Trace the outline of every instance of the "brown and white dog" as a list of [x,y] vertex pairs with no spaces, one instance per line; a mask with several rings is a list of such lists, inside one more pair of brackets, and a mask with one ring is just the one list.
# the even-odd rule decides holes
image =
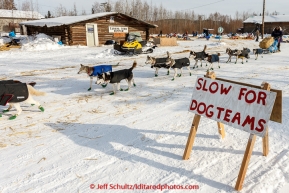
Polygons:
[[[189,58],[192,56],[195,56],[194,60],[196,61],[195,66],[194,64],[193,69],[198,67],[197,62],[198,64],[199,59],[201,62],[201,66],[202,68],[202,63],[203,59],[206,63],[206,60],[205,60],[208,56],[209,55],[205,52],[207,48],[207,45],[205,45],[203,51],[199,52],[190,51]],[[206,65],[207,67],[207,62]]]
[[169,52],[167,52],[167,57],[159,58],[148,56],[147,55],[147,59],[145,63],[146,64],[151,64],[151,68],[155,68],[155,77],[159,76],[158,75],[158,72],[160,68],[166,68],[168,69],[167,74],[168,76],[170,73],[170,68],[167,64],[166,66],[166,61],[169,56]]
[[[135,61],[134,60],[132,67],[128,69],[118,70],[120,71],[107,72],[103,73],[98,76],[97,75],[97,80],[95,83],[99,85],[100,84],[105,84],[109,83],[113,84],[113,92],[109,94],[111,95],[116,94],[116,90],[124,91],[122,90],[124,89],[120,89],[120,81],[126,79],[128,83],[128,88],[124,90],[127,91],[130,89],[131,85],[132,82],[134,86],[136,86],[133,77],[133,69],[137,66],[137,62]],[[116,88],[117,86],[117,90]]]
[[[89,91],[91,90],[93,78],[94,77],[106,72],[110,72],[112,71],[112,67],[114,66],[118,66],[120,64],[118,63],[115,65],[103,65],[91,66],[87,66],[80,64],[80,68],[78,72],[78,74],[85,73],[90,77],[90,86],[88,90]],[[105,85],[102,85],[102,87],[106,87],[107,85],[103,84]]]
[[231,62],[231,60],[232,56],[236,56],[237,57],[238,52],[237,54],[238,50],[239,49],[234,49],[228,48],[227,47],[226,52],[229,56],[229,57],[226,63]]

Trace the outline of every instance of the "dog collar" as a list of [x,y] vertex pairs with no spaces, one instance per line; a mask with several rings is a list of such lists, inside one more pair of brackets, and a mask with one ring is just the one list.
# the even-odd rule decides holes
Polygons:
[[90,76],[91,76],[93,72],[93,68],[91,67],[89,67],[88,70],[87,74]]

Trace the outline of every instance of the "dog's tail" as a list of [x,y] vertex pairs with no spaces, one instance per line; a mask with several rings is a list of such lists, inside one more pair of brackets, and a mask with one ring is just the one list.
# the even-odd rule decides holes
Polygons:
[[29,94],[36,96],[43,96],[47,93],[44,92],[41,92],[37,90],[30,85],[27,85],[28,90]]
[[112,65],[112,67],[116,67],[119,66],[120,62],[116,63],[118,64]]
[[130,69],[132,71],[137,65],[137,63],[135,59],[132,66]]
[[205,45],[203,51],[204,53],[206,51],[207,47],[207,45]]
[[170,51],[167,51],[167,58],[170,58],[171,56],[172,55],[168,52]]

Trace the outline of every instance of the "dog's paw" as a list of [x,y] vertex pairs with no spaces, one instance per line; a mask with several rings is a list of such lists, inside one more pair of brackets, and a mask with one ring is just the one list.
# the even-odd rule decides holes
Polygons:
[[128,91],[130,89],[128,88],[123,91]]
[[214,70],[212,67],[210,70]]
[[108,85],[106,84],[105,84],[100,85],[104,88]]
[[174,81],[174,78],[171,80]]
[[120,91],[124,91],[121,87]]
[[2,114],[0,114],[0,117],[2,117]]
[[190,73],[190,77],[192,75],[191,71]]
[[133,83],[133,86],[136,87],[136,85],[137,84]]
[[92,89],[90,88],[87,90],[90,91]]
[[167,76],[168,75],[171,73],[167,72]]
[[7,109],[2,111],[4,113],[9,112],[9,110]]
[[41,106],[39,106],[39,109],[43,112],[44,112],[44,108]]
[[202,67],[202,63],[200,66]]
[[207,63],[206,66],[207,68]]
[[16,119],[17,115],[14,115],[10,117],[9,120],[13,120]]
[[36,104],[31,104],[31,106],[34,106]]
[[217,67],[220,68],[220,66]]
[[178,77],[181,77],[182,74],[178,74]]
[[108,95],[114,95],[114,92],[112,92]]
[[157,75],[159,74],[155,74],[155,77],[159,76]]
[[192,68],[195,69],[195,67]]

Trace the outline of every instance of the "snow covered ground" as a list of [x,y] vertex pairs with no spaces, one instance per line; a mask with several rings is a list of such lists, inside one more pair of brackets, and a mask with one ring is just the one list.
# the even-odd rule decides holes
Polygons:
[[[43,114],[37,108],[22,104],[23,113],[13,121],[7,119],[16,111],[14,110],[7,113],[0,118],[0,193],[33,192],[60,192],[160,192],[160,190],[117,190],[109,189],[110,186],[139,184],[148,185],[174,185],[179,186],[196,185],[200,188],[191,192],[236,192],[234,189],[249,135],[250,134],[225,125],[226,139],[219,139],[216,121],[202,117],[190,159],[181,160],[194,115],[188,111],[193,88],[197,75],[205,75],[206,67],[200,67],[194,70],[191,77],[185,68],[184,75],[172,81],[173,71],[167,77],[166,70],[160,69],[158,77],[154,77],[154,70],[144,63],[147,55],[132,56],[115,56],[111,46],[90,48],[81,46],[68,47],[55,44],[45,39],[29,42],[20,49],[0,52],[0,80],[15,79],[24,82],[35,81],[37,90],[47,92],[46,96],[34,98],[40,102],[46,110]],[[197,39],[193,41],[179,41],[179,47],[157,47],[152,56],[165,56],[167,50],[176,58],[189,56],[188,50],[201,51],[206,44],[210,53],[221,52],[221,69],[215,68],[216,76],[223,78],[258,85],[265,81],[269,82],[272,88],[283,90],[283,124],[269,122],[269,153],[267,157],[262,156],[262,138],[257,138],[244,183],[242,192],[288,192],[289,178],[289,67],[289,44],[281,44],[281,53],[267,54],[255,61],[253,54],[247,63],[225,63],[229,57],[225,54],[225,48],[257,48],[259,44],[252,40],[223,40],[220,45],[217,40]],[[89,78],[84,74],[77,74],[80,64],[121,64],[113,70],[130,68],[135,59],[139,65],[133,70],[137,86],[126,92],[119,92],[111,97],[112,85],[103,88],[94,84],[92,91],[86,91],[89,87]],[[189,190],[165,189],[161,192],[183,192]],[[127,88],[126,82],[122,81],[121,88]],[[103,185],[103,189],[96,189],[99,185]],[[8,107],[0,106],[1,111]]]

